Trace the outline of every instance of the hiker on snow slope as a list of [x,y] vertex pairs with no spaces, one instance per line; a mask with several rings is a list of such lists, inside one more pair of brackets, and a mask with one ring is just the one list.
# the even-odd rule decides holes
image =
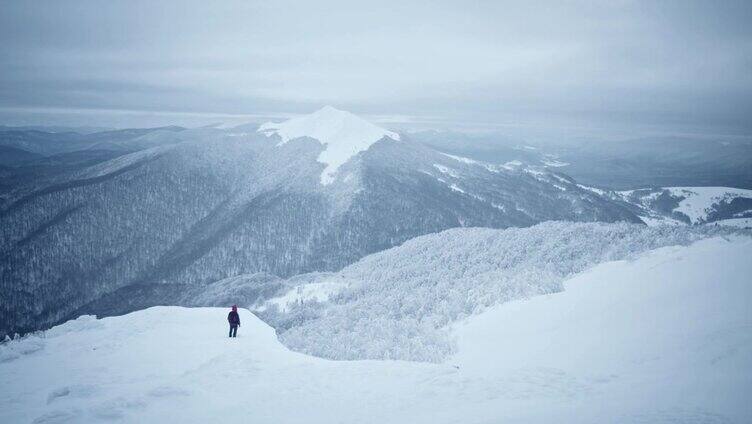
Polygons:
[[236,337],[237,331],[238,326],[240,326],[240,320],[236,305],[232,305],[232,311],[228,315],[228,321],[230,325],[229,337]]

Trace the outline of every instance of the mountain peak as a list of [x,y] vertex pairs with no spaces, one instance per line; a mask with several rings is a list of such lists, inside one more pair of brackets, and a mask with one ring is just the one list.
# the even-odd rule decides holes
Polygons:
[[326,105],[321,108],[315,112],[314,113],[314,114],[319,113],[348,113],[349,115],[349,112],[340,110],[330,105]]
[[317,140],[325,146],[317,160],[327,166],[321,176],[321,184],[326,185],[332,182],[339,167],[361,151],[365,151],[374,143],[385,137],[397,140],[401,139],[398,134],[381,128],[349,112],[340,110],[330,106],[325,106],[310,114],[290,119],[284,122],[276,123],[269,122],[261,125],[257,131],[269,136],[278,135],[281,140],[279,144],[284,144],[290,140],[302,137],[309,137]]

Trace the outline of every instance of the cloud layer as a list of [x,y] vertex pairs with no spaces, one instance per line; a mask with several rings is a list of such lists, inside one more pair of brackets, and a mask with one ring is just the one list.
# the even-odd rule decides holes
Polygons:
[[603,122],[621,125],[657,125],[720,128],[746,133],[752,129],[752,6],[749,1],[683,2],[614,1],[606,2],[439,2],[265,1],[211,2],[93,1],[5,2],[0,17],[0,105],[5,111],[39,108],[109,109],[232,114],[270,114],[308,111],[325,103],[363,113],[440,117],[449,121],[506,122]]

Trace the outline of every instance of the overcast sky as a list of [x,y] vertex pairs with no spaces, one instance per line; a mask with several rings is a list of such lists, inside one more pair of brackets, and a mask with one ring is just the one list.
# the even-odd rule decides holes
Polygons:
[[74,111],[80,122],[100,123],[104,116],[115,116],[112,126],[130,111],[158,112],[164,120],[198,117],[279,115],[307,112],[326,104],[387,120],[499,124],[538,123],[611,125],[624,128],[656,125],[680,131],[699,128],[722,132],[752,134],[752,1],[654,1],[554,2],[312,1],[167,2],[151,1],[2,1],[0,9],[0,119],[30,123],[50,114]]

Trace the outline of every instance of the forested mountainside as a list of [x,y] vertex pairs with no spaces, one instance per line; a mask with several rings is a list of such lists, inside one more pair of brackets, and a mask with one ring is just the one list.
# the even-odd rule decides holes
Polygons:
[[327,145],[309,137],[298,137],[282,143],[278,134],[202,129],[182,131],[182,143],[163,144],[91,166],[53,183],[11,198],[0,214],[2,229],[0,272],[3,332],[33,330],[84,312],[115,314],[155,304],[172,304],[185,285],[201,285],[236,275],[261,272],[284,277],[306,272],[336,270],[368,254],[397,245],[416,236],[462,226],[506,227],[531,225],[547,220],[640,222],[636,215],[618,204],[577,186],[571,179],[544,171],[510,165],[492,165],[448,155],[411,141],[385,137],[343,162],[327,185],[320,178],[327,166],[318,160]]

